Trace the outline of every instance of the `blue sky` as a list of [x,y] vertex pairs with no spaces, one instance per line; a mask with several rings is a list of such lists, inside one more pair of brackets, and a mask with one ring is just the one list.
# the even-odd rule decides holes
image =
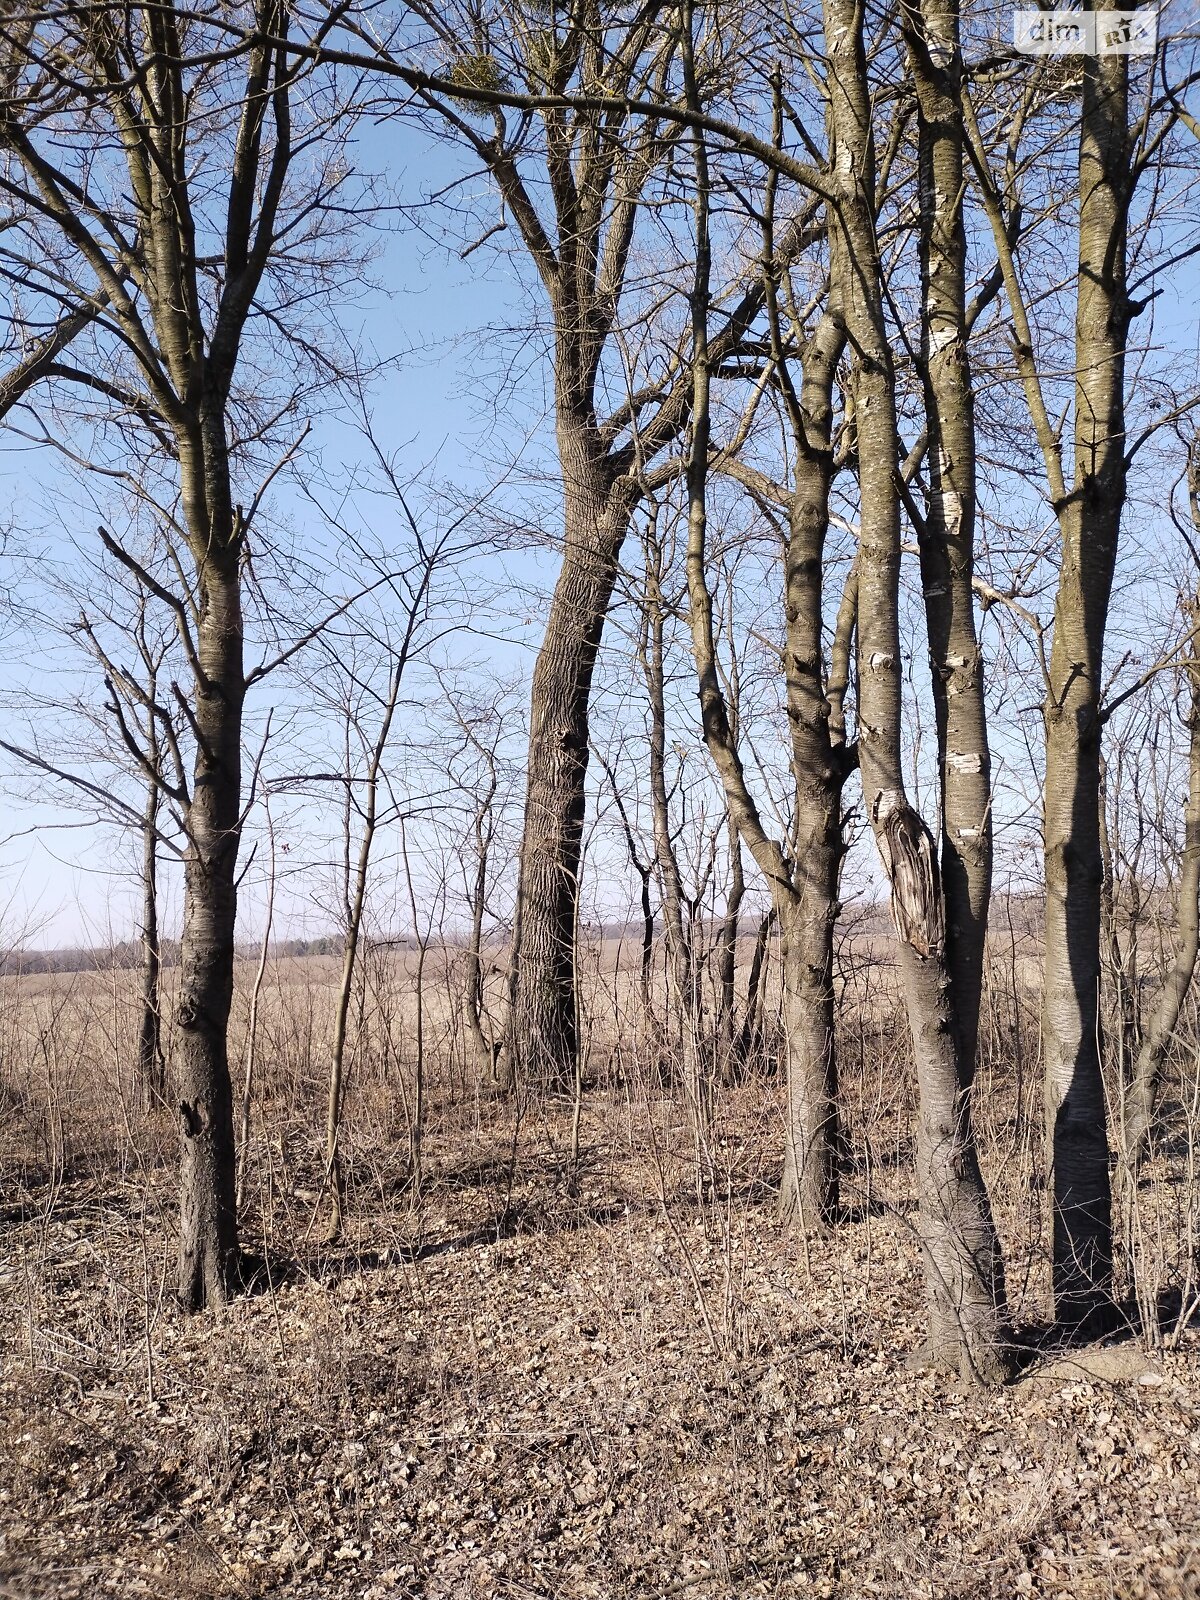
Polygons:
[[[380,256],[372,269],[379,288],[359,294],[344,322],[349,335],[389,364],[372,389],[372,421],[382,447],[415,478],[448,480],[465,494],[484,493],[500,476],[499,463],[513,455],[533,463],[545,452],[540,387],[524,384],[521,409],[497,420],[481,404],[489,352],[474,339],[487,322],[516,320],[522,291],[510,263],[494,251],[478,250],[465,262],[403,219],[379,236]],[[5,822],[0,833],[0,945],[22,941],[42,948],[131,936],[136,926],[138,893],[133,874],[137,847],[116,829],[86,826],[69,792],[35,794],[26,774],[4,755]],[[14,534],[10,548],[37,551],[34,568],[75,567],[96,548],[94,489],[48,448],[33,445],[8,430],[0,435],[0,487]],[[79,679],[79,653],[17,623],[0,638],[0,680],[8,738],[26,744],[45,732],[44,713],[22,710],[22,689],[69,692]],[[405,125],[392,125],[363,140],[362,165],[385,173],[398,198],[411,203],[462,171],[456,157]],[[495,677],[522,673],[536,638],[539,608],[531,603],[527,615],[507,620],[500,631],[461,640],[462,660],[491,660]],[[318,415],[311,445],[333,478],[369,453],[348,420]],[[526,549],[503,558],[505,580],[536,591],[553,581],[553,563]],[[318,556],[307,535],[314,513],[294,487],[281,483],[274,496],[273,516],[294,524],[301,544]],[[250,738],[272,704],[285,715],[297,691],[280,679],[269,679],[248,706]],[[178,916],[177,872],[164,871],[168,927]],[[18,617],[27,598],[43,601],[26,565],[18,596]],[[303,932],[309,917],[302,899],[291,911],[297,932]],[[247,904],[246,933],[252,937],[255,915]],[[10,562],[5,581],[11,583],[18,564]]]
[[[553,521],[553,450],[546,422],[546,372],[536,350],[513,336],[539,298],[520,248],[506,255],[512,234],[495,236],[463,261],[458,253],[496,220],[496,203],[485,178],[469,177],[462,191],[478,221],[464,222],[457,242],[437,242],[440,220],[420,207],[381,237],[375,290],[361,294],[345,320],[348,333],[382,358],[396,358],[373,390],[373,419],[382,444],[428,485],[441,479],[468,497],[495,485],[513,459],[522,464],[500,487],[500,501],[534,507],[534,519]],[[115,830],[81,827],[78,811],[63,798],[9,799],[0,844],[0,941],[50,946],[131,936],[136,926],[135,851]],[[9,436],[0,439],[0,476],[18,541],[42,550],[46,563],[78,564],[73,537],[87,556],[95,519],[84,488],[54,454]],[[443,658],[473,663],[483,683],[518,681],[527,672],[544,617],[544,598],[554,578],[554,557],[526,547],[488,561],[497,583],[526,597],[488,628],[447,645]],[[1165,545],[1160,504],[1170,465],[1149,458],[1135,485],[1123,576],[1128,587],[1111,654],[1145,640],[1170,602],[1173,574],[1153,570]],[[409,125],[391,124],[361,140],[361,166],[387,175],[397,197],[411,205],[467,173],[458,156]],[[31,719],[18,710],[22,685],[71,684],[76,657],[17,626],[0,643],[0,684],[10,709],[4,715],[15,739],[29,737]],[[1155,338],[1195,374],[1200,273],[1191,261],[1167,277],[1153,311]],[[326,932],[330,922],[321,897],[298,879],[284,894],[276,925],[281,933]],[[364,454],[363,442],[346,421],[320,418],[312,444],[333,476]],[[271,704],[281,724],[305,709],[296,685],[273,680],[256,694],[249,707],[248,743],[252,748]],[[319,543],[310,537],[312,511],[295,489],[280,483],[273,512],[315,557]],[[260,917],[263,840],[256,820],[243,859],[259,841],[243,896],[245,937],[253,937]],[[330,818],[293,805],[289,811],[300,855],[320,859]],[[994,746],[1002,764],[1016,773],[1025,753],[1012,728],[997,723]],[[622,716],[628,682],[620,672],[605,691],[610,715]],[[177,872],[164,874],[168,928],[178,912]],[[684,672],[680,690],[681,733],[690,722],[690,688]],[[490,397],[501,371],[511,375],[498,406]],[[1039,492],[1033,482],[1025,490],[1031,507]]]

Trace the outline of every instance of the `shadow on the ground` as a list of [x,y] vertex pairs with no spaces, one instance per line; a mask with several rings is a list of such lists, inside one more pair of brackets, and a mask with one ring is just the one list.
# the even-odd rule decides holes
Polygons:
[[[1177,1287],[1161,1292],[1149,1316],[1132,1296],[1114,1304],[1101,1330],[1093,1328],[1076,1329],[1053,1323],[1030,1323],[1014,1329],[1013,1340],[1018,1377],[1036,1375],[1040,1369],[1088,1352],[1089,1360],[1080,1362],[1081,1375],[1101,1378],[1127,1375],[1136,1368],[1143,1370],[1169,1337],[1182,1327],[1200,1328],[1200,1302],[1194,1301],[1185,1311],[1183,1291]],[[1114,1352],[1106,1362],[1105,1352]]]
[[[538,1163],[545,1177],[556,1180],[534,1195],[512,1197],[474,1225],[440,1238],[423,1238],[387,1246],[360,1248],[339,1244],[322,1244],[306,1252],[243,1255],[243,1270],[247,1293],[266,1293],[285,1284],[338,1282],[356,1274],[414,1265],[443,1256],[491,1246],[520,1237],[569,1235],[591,1227],[606,1227],[629,1218],[661,1216],[663,1200],[658,1196],[635,1196],[585,1200],[577,1193],[577,1174],[587,1164],[550,1160]],[[668,1200],[669,1209],[679,1217],[733,1204],[774,1207],[778,1200],[779,1174],[767,1176],[734,1175],[731,1183],[708,1189],[701,1197],[693,1185],[683,1184]],[[915,1205],[903,1201],[899,1207],[874,1196],[864,1196],[841,1204],[834,1228],[855,1225],[868,1219],[901,1216]],[[431,1188],[454,1191],[476,1186],[486,1187],[493,1170],[509,1175],[507,1162],[478,1162],[439,1177]],[[523,1168],[522,1181],[528,1184],[530,1172]]]
[[[0,1207],[0,1227],[17,1227],[33,1223],[52,1223],[57,1226],[86,1223],[93,1225],[106,1219],[129,1221],[148,1209],[153,1212],[157,1207],[159,1196],[138,1186],[122,1184],[101,1188],[98,1176],[81,1161],[58,1177],[26,1184],[22,1196]],[[165,1169],[166,1161],[147,1163],[145,1171],[158,1173]]]
[[649,1202],[636,1205],[617,1201],[589,1206],[570,1201],[551,1208],[543,1201],[517,1199],[470,1228],[440,1239],[428,1239],[384,1247],[359,1249],[330,1245],[305,1254],[248,1254],[243,1257],[243,1273],[247,1293],[266,1293],[285,1284],[313,1281],[325,1283],[336,1282],[360,1273],[419,1264],[427,1260],[489,1246],[523,1236],[573,1233],[590,1226],[605,1226],[636,1211],[654,1210]]

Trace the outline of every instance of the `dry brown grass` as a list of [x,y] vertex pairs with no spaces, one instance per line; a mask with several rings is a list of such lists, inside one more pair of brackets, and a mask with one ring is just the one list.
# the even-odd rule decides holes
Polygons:
[[[223,1315],[181,1320],[170,1303],[174,1133],[167,1114],[142,1115],[129,1075],[136,992],[131,973],[11,980],[0,986],[4,1234],[0,1258],[0,1573],[11,1594],[232,1597],[707,1596],[1191,1596],[1200,1594],[1200,1394],[1192,1329],[1164,1351],[1133,1343],[1071,1365],[1044,1362],[1005,1393],[979,1396],[905,1364],[921,1340],[921,1284],[911,1218],[908,1075],[902,1023],[887,968],[867,942],[848,952],[842,1019],[851,1217],[827,1240],[806,1240],[774,1222],[770,1193],[778,1171],[778,1085],[760,1074],[722,1095],[711,1141],[717,1184],[699,1196],[684,1103],[634,1027],[632,987],[597,946],[586,977],[592,1068],[575,1162],[569,1103],[490,1099],[460,1064],[453,959],[434,961],[425,1002],[430,1101],[425,1192],[415,1204],[403,1169],[416,1007],[407,960],[382,964],[360,1036],[347,1115],[352,1234],[332,1251],[312,1226],[334,962],[317,958],[273,964],[264,995],[245,1242],[261,1259],[254,1290]],[[1037,1185],[1036,1008],[1020,966],[993,965],[981,1093],[983,1142],[1021,1321],[1045,1314],[1042,1194]],[[1195,1202],[1183,1143],[1155,1166],[1144,1199],[1146,1233],[1158,1240],[1155,1289],[1169,1290],[1185,1267]],[[240,982],[235,1044],[247,1012]]]

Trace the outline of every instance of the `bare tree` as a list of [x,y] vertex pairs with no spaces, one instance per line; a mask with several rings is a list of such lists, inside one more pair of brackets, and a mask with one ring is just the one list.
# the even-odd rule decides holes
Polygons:
[[412,801],[404,785],[396,781],[389,762],[398,709],[414,668],[453,626],[446,618],[438,582],[465,553],[453,540],[468,511],[431,536],[423,534],[411,512],[395,463],[379,449],[368,427],[368,435],[384,478],[406,521],[413,544],[402,552],[379,551],[350,536],[360,570],[373,574],[368,596],[320,629],[316,640],[325,657],[325,673],[312,681],[317,694],[335,708],[341,724],[342,764],[341,771],[297,773],[275,778],[274,787],[296,790],[333,785],[341,794],[340,918],[343,937],[341,973],[336,995],[328,1081],[322,1194],[329,1193],[330,1212],[324,1238],[331,1244],[343,1234],[345,1186],[341,1141],[351,1010],[372,882],[373,857],[380,829],[402,820]]
[[1109,1158],[1098,1004],[1101,975],[1103,868],[1100,822],[1100,785],[1104,646],[1130,462],[1138,443],[1126,435],[1126,360],[1132,323],[1148,301],[1135,301],[1128,282],[1129,242],[1136,188],[1162,149],[1178,111],[1172,92],[1145,96],[1138,116],[1130,116],[1130,57],[1103,51],[1078,57],[1077,172],[1079,208],[1075,242],[1074,349],[1064,419],[1069,415],[1070,478],[1064,461],[1063,424],[1055,421],[1050,383],[1059,362],[1041,351],[1018,265],[1023,205],[1016,157],[1026,131],[1057,106],[1054,76],[1040,63],[1018,82],[1004,163],[989,164],[973,97],[963,91],[968,148],[994,241],[1012,322],[1015,364],[1031,419],[1057,529],[1059,557],[1052,644],[1044,669],[1045,782],[1043,811],[1046,891],[1043,1033],[1046,1091],[1046,1133],[1054,1193],[1053,1262],[1056,1317],[1063,1327],[1085,1336],[1103,1329],[1111,1319],[1112,1239]]
[[[628,275],[640,211],[657,175],[665,173],[682,125],[672,95],[679,40],[677,6],[654,1],[630,18],[595,0],[566,12],[532,17],[520,8],[414,7],[437,41],[443,70],[429,75],[398,58],[395,41],[373,64],[409,84],[490,170],[504,208],[538,273],[553,321],[554,420],[563,494],[563,558],[532,682],[525,822],[511,964],[513,987],[506,1070],[518,1064],[533,1076],[570,1087],[578,1043],[573,943],[588,758],[588,707],[594,669],[632,511],[642,498],[677,475],[677,464],[658,460],[679,439],[687,421],[691,382],[674,356],[632,379],[612,355],[628,297]],[[762,308],[759,274],[731,287],[729,312],[713,352],[732,351]],[[721,49],[699,74],[699,93],[707,104],[728,75]],[[807,236],[807,218],[790,224],[781,254]],[[508,119],[503,104],[529,109]],[[482,110],[491,127],[471,120]],[[736,53],[735,28],[726,47]]]
[[828,66],[830,157],[836,227],[831,230],[833,277],[854,358],[853,390],[860,501],[857,633],[859,761],[864,797],[889,882],[918,1083],[918,1177],[932,1357],[982,1381],[999,1381],[1009,1369],[1003,1271],[1000,1250],[975,1147],[969,1092],[952,1017],[950,979],[945,958],[943,904],[935,847],[927,827],[907,801],[901,762],[901,672],[898,612],[900,549],[899,461],[895,371],[885,311],[883,278],[875,223],[879,177],[864,35],[864,11],[854,0],[826,0],[823,7]]
[[[182,731],[180,719],[164,706],[159,686],[170,670],[171,623],[152,616],[151,595],[136,581],[122,583],[120,573],[110,595],[99,602],[76,584],[62,579],[63,598],[72,609],[82,606],[64,630],[102,673],[103,701],[94,706],[85,691],[74,705],[36,703],[26,690],[19,700],[30,726],[27,744],[0,741],[29,771],[43,775],[101,826],[114,826],[134,838],[139,859],[142,967],[136,1067],[138,1089],[145,1109],[164,1103],[168,1090],[160,995],[162,956],[160,927],[159,864],[163,849],[182,855],[179,832],[164,813],[163,788],[176,769]],[[37,614],[33,626],[52,634],[63,626],[52,614]],[[90,751],[79,724],[94,728],[100,744]],[[107,782],[94,781],[98,764],[111,769]],[[140,794],[140,804],[123,780],[131,775]],[[49,711],[54,734],[48,738],[44,713]]]
[[[713,357],[708,340],[711,294],[708,158],[704,132],[693,129],[696,272],[692,295],[692,433],[687,465],[688,517],[687,575],[691,625],[704,738],[719,773],[734,826],[767,879],[780,929],[788,1090],[781,1212],[797,1214],[803,1227],[819,1230],[833,1218],[837,1205],[836,1071],[833,1029],[832,932],[841,849],[840,794],[847,768],[844,749],[835,750],[822,667],[821,579],[833,458],[831,446],[833,384],[845,337],[838,309],[827,307],[811,332],[797,327],[792,336],[803,339],[804,399],[788,394],[796,493],[784,496],[789,521],[784,539],[787,698],[797,808],[792,839],[783,843],[768,836],[748,783],[720,679],[707,561],[707,490]],[[768,178],[763,263],[776,369],[787,393],[779,320],[773,221],[775,174]],[[692,105],[698,109],[694,73],[691,10],[683,43]],[[761,474],[737,472],[766,502],[773,490]]]
[[490,1024],[485,1005],[484,927],[488,912],[499,816],[502,767],[500,748],[504,733],[506,692],[500,690],[491,701],[467,705],[444,683],[443,687],[463,748],[450,763],[451,778],[469,807],[471,850],[464,862],[467,904],[470,914],[462,998],[462,1012],[469,1049],[479,1083],[494,1083],[501,1045],[495,1027]]
[[[1180,668],[1187,686],[1184,720],[1188,731],[1188,785],[1184,816],[1183,852],[1176,898],[1176,944],[1173,960],[1157,994],[1121,1100],[1116,1187],[1127,1220],[1152,1128],[1168,1051],[1193,977],[1200,948],[1200,661],[1196,652],[1200,633],[1200,593],[1193,593],[1183,602],[1187,627],[1187,648]],[[1200,572],[1200,440],[1193,436],[1188,453],[1186,480],[1192,526],[1192,531],[1182,530]]]
[[917,526],[938,740],[941,801],[941,879],[946,911],[946,962],[950,977],[961,1075],[968,1085],[974,1070],[992,871],[992,798],[983,659],[976,632],[973,584],[976,511],[976,426],[969,343],[972,327],[1001,284],[995,270],[968,307],[965,134],[961,98],[963,66],[959,0],[914,0],[902,8],[901,19],[915,94],[918,146],[918,240],[921,281],[921,335],[917,365],[923,391],[928,490],[925,514],[918,513],[912,495],[906,496],[909,513]]
[[[239,1283],[232,1098],[226,1042],[233,981],[236,863],[243,819],[242,720],[247,686],[268,668],[245,671],[242,581],[258,499],[240,505],[237,478],[297,407],[297,389],[284,386],[254,409],[238,374],[247,332],[271,327],[276,352],[287,344],[288,307],[321,292],[328,251],[323,230],[346,174],[336,164],[353,119],[351,107],[309,74],[302,102],[294,93],[299,69],[289,55],[290,12],[275,0],[241,7],[233,43],[223,18],[210,24],[175,7],[116,3],[80,14],[7,13],[1,42],[12,76],[0,133],[0,190],[17,212],[27,275],[91,320],[92,351],[52,363],[56,383],[108,406],[124,441],[138,427],[177,501],[176,534],[192,568],[168,588],[148,571],[136,552],[102,532],[105,547],[172,613],[187,662],[191,692],[178,694],[194,752],[191,776],[162,785],[187,835],[177,1074],[181,1144],[179,1295],[189,1311],[224,1302]],[[327,382],[333,370],[310,341],[303,357]]]

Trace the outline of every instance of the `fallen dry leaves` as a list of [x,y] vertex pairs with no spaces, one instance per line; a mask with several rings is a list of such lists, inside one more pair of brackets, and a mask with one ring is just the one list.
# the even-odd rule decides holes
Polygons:
[[160,1263],[169,1257],[170,1170],[100,1189],[91,1179],[28,1198],[0,1246],[4,1362],[0,1404],[0,1574],[10,1595],[384,1600],[484,1597],[789,1596],[1071,1597],[1200,1596],[1200,1390],[1194,1334],[1176,1352],[1135,1357],[1118,1382],[1062,1363],[997,1394],[977,1395],[905,1362],[920,1340],[919,1261],[900,1210],[845,1224],[829,1241],[806,1241],[781,1228],[753,1182],[705,1205],[619,1140],[588,1107],[597,1151],[576,1192],[525,1141],[512,1182],[502,1174],[506,1132],[482,1127],[470,1165],[446,1143],[420,1215],[360,1209],[347,1247],[289,1264],[282,1235],[269,1279],[223,1314],[184,1321],[168,1305]]

